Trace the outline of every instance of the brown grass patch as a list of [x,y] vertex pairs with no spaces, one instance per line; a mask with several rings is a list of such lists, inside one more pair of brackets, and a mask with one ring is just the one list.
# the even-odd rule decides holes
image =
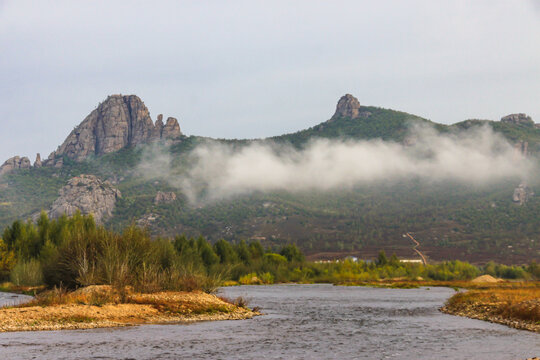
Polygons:
[[523,287],[521,288],[495,288],[480,290],[473,290],[456,294],[448,300],[442,311],[449,313],[506,324],[511,326],[530,330],[540,332],[540,287]]

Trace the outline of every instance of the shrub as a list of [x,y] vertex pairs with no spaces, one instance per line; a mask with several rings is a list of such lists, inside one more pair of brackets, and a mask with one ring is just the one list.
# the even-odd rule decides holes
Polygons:
[[18,286],[37,286],[43,284],[43,274],[41,265],[36,259],[32,259],[28,261],[21,261],[16,264],[12,271],[10,275],[10,279],[12,283]]
[[249,273],[245,275],[240,277],[238,281],[240,284],[245,285],[258,285],[262,284],[262,281],[258,278],[256,273]]
[[287,263],[287,258],[279,254],[273,253],[266,253],[263,258],[265,262],[266,262],[271,265],[275,266],[284,265]]
[[263,284],[273,284],[274,282],[274,277],[270,272],[267,272],[259,274],[259,278]]

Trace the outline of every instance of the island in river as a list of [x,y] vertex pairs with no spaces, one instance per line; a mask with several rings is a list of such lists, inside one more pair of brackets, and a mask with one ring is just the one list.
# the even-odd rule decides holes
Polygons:
[[216,320],[235,320],[251,318],[259,313],[249,309],[240,301],[233,301],[199,291],[187,292],[179,292],[165,291],[145,294],[128,291],[120,292],[109,286],[89,286],[70,293],[58,290],[47,291],[28,303],[0,309],[0,331],[27,331],[98,328],[127,326],[131,325]]

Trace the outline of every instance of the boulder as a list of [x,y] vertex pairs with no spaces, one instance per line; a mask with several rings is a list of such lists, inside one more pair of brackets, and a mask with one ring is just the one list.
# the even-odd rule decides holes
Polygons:
[[534,197],[534,193],[531,188],[529,188],[525,182],[521,182],[514,190],[513,197],[512,199],[514,203],[521,205],[525,204],[533,195]]
[[173,192],[166,192],[158,191],[154,200],[154,204],[157,205],[163,203],[169,203],[173,202],[177,199],[177,195]]
[[97,223],[102,223],[104,219],[108,218],[112,215],[117,199],[121,197],[120,191],[115,188],[107,181],[103,182],[94,175],[80,175],[69,180],[66,186],[61,189],[58,197],[52,205],[48,212],[49,218],[57,218],[65,214],[70,216],[79,211],[84,215],[92,214]]
[[26,169],[31,168],[31,163],[29,158],[27,157],[23,157],[15,156],[5,161],[3,165],[1,166],[0,167],[0,175],[6,174],[7,173],[13,170],[20,169]]

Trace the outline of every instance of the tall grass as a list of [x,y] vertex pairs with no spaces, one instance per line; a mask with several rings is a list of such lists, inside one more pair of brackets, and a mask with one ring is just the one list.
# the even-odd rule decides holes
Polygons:
[[10,274],[10,279],[13,284],[17,286],[37,286],[43,284],[43,275],[42,268],[40,262],[35,259],[32,259],[28,261],[22,261],[18,262],[12,270]]

